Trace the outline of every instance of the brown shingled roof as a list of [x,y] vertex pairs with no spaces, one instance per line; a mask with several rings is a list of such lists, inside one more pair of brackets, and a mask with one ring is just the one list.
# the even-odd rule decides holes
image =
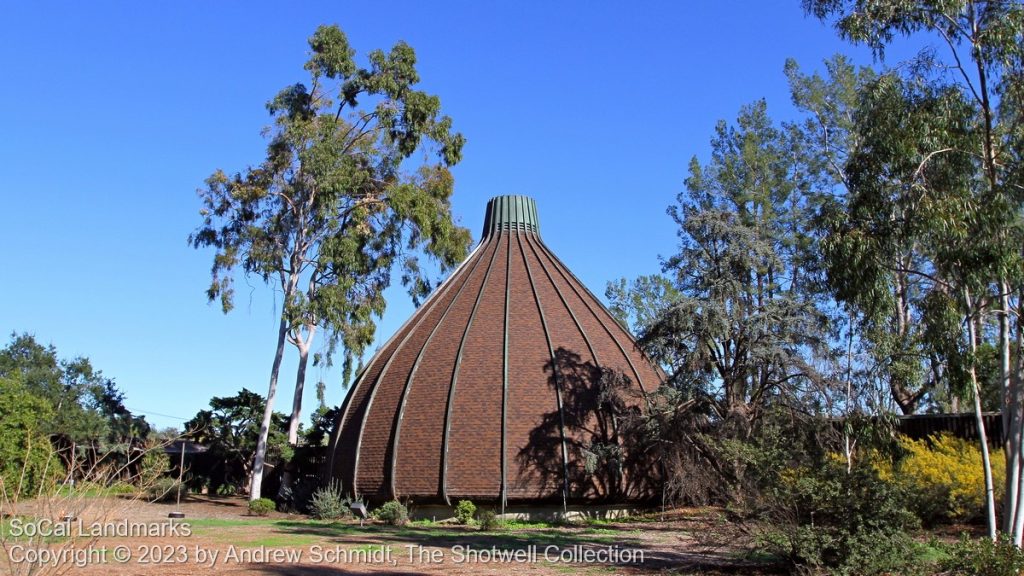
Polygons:
[[625,409],[638,410],[644,394],[660,385],[661,374],[636,347],[633,338],[541,241],[535,202],[525,196],[499,196],[488,202],[483,238],[474,251],[370,360],[345,398],[331,447],[331,470],[346,491],[373,500],[410,498],[419,503],[472,499],[481,502],[565,502],[648,497],[651,483],[634,481],[649,471],[626,471],[611,480],[585,466],[588,450],[595,444],[622,444],[614,419],[602,411],[598,382],[617,373],[626,385],[622,397]]

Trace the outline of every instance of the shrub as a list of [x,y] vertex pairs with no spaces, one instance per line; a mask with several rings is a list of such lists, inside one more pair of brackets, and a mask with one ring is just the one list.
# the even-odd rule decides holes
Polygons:
[[[153,502],[167,502],[176,501],[180,484],[176,479],[167,477],[154,479],[146,489],[146,495],[149,500]],[[183,493],[185,487],[181,486]]]
[[126,482],[121,481],[117,481],[110,484],[106,489],[107,493],[115,495],[133,494],[136,491],[136,487]]
[[141,460],[137,477],[134,480],[138,486],[145,487],[161,477],[171,469],[171,465],[169,456],[163,452],[161,445],[155,443],[146,446],[146,451]]
[[351,500],[343,496],[340,483],[333,481],[326,486],[317,489],[311,498],[309,504],[310,514],[315,518],[325,520],[334,520],[353,517],[350,507]]
[[875,574],[906,571],[916,563],[916,549],[905,530],[916,526],[917,520],[904,506],[904,490],[899,486],[880,479],[875,469],[866,465],[855,466],[848,474],[844,466],[828,460],[819,466],[801,468],[783,476],[777,484],[767,489],[766,505],[762,513],[769,526],[759,537],[761,549],[784,557],[795,567],[807,570],[826,570],[832,574]]
[[[905,455],[893,464],[884,460],[875,464],[882,478],[891,480],[905,487],[913,510],[927,524],[943,521],[963,522],[979,518],[983,512],[985,504],[981,449],[974,443],[943,433],[924,440],[900,439],[900,446]],[[997,491],[996,502],[1001,498],[999,492],[1003,488],[1005,475],[1005,462],[1001,451],[994,451],[990,454],[993,472],[993,483]]]
[[387,502],[374,511],[374,517],[384,522],[389,525],[396,526],[402,526],[408,522],[408,511],[406,507],[396,500]]
[[258,516],[267,516],[268,514],[276,509],[276,505],[274,501],[268,498],[258,498],[260,499],[253,500],[249,502],[248,507],[250,514]]
[[1003,536],[996,543],[986,538],[972,540],[965,534],[960,541],[948,548],[949,556],[940,563],[944,572],[954,576],[1017,576],[1024,571],[1024,551],[1014,545],[1011,539]]
[[231,484],[220,484],[215,491],[217,496],[233,496],[238,494],[239,490],[235,485]]
[[0,495],[15,501],[19,496],[36,496],[40,491],[49,492],[64,474],[59,458],[55,457],[49,438],[43,431],[46,423],[52,416],[52,410],[48,402],[29,392],[20,380],[0,378],[0,439]]
[[[300,478],[291,486],[291,508],[299,513],[312,514],[312,499],[315,493],[323,487],[319,482],[309,478]],[[340,484],[338,488],[340,492]]]
[[492,531],[502,529],[504,525],[503,521],[499,518],[495,512],[491,510],[483,510],[478,514],[477,519],[481,530],[486,531]]
[[473,519],[477,509],[475,505],[470,500],[460,500],[457,504],[455,510],[455,515],[456,519],[459,524],[467,525],[473,523]]

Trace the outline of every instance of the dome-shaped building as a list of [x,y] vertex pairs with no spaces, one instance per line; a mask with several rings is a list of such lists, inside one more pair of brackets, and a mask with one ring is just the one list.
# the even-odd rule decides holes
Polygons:
[[631,336],[541,240],[535,201],[525,196],[499,196],[488,201],[482,240],[472,253],[365,365],[343,402],[330,449],[330,471],[346,491],[370,500],[410,499],[418,503],[450,503],[461,498],[504,506],[508,503],[571,503],[644,499],[652,495],[652,467],[618,430],[627,414],[642,409],[645,395],[660,385],[662,374],[639,350]]

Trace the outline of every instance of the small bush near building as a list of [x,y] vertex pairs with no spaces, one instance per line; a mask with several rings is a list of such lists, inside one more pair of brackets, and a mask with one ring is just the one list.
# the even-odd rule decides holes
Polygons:
[[249,502],[248,507],[250,513],[257,516],[266,516],[271,512],[275,510],[276,506],[274,501],[268,498],[261,498]]
[[466,525],[472,524],[477,508],[470,500],[460,500],[457,504],[455,510],[455,516],[456,520],[459,524]]
[[137,486],[146,487],[162,477],[171,470],[170,458],[167,454],[163,452],[163,446],[155,442],[148,445],[145,449],[145,453],[141,459],[138,476],[134,479]]
[[505,526],[502,521],[494,511],[490,510],[482,510],[477,516],[477,520],[482,531],[492,531],[501,529]]
[[350,508],[351,500],[343,495],[340,483],[331,481],[331,483],[314,491],[309,503],[310,514],[315,518],[323,520],[334,520],[352,518],[352,512]]
[[[176,501],[180,484],[177,480],[173,478],[164,477],[156,479],[150,483],[146,490],[146,495],[149,500],[153,502],[171,502]],[[184,486],[181,487],[184,494]]]
[[408,510],[404,505],[397,501],[391,501],[385,503],[374,511],[374,517],[389,525],[396,526],[400,526],[405,525],[408,521]]

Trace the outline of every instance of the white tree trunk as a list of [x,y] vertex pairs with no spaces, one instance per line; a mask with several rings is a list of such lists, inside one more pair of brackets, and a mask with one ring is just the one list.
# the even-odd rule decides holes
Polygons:
[[[1017,469],[1017,482],[1016,486],[1017,498],[1014,510],[1005,512],[1008,515],[1012,515],[1014,518],[1011,535],[1013,541],[1017,547],[1021,547],[1022,543],[1022,534],[1024,534],[1024,498],[1020,498],[1020,494],[1024,491],[1024,475]],[[1016,434],[1016,456],[1018,467],[1024,459],[1024,445],[1021,441],[1021,430],[1017,429],[1014,433]]]
[[852,453],[853,445],[850,436],[849,422],[851,417],[853,400],[852,397],[852,355],[853,333],[853,320],[851,315],[848,338],[846,377],[846,387],[844,429],[844,455],[846,462],[847,474],[852,473]]
[[971,375],[974,392],[975,413],[982,454],[985,487],[986,513],[989,536],[994,542],[997,538],[993,480],[990,456],[982,412],[980,393],[976,376],[972,367]]
[[973,357],[977,350],[977,337],[973,302],[968,291],[965,290],[965,300],[967,307],[968,344],[972,355],[972,359],[969,372],[974,398],[974,410],[982,455],[985,490],[986,513],[989,538],[995,541],[997,536],[993,481],[990,456],[983,416],[979,385]]
[[[1016,492],[1017,498],[1012,513],[1014,520],[1012,527],[1012,537],[1015,544],[1021,548],[1024,532],[1024,500],[1021,496],[1024,492],[1024,473],[1021,469],[1024,465],[1024,413],[1024,402],[1020,397],[1024,390],[1024,361],[1020,352],[1024,346],[1024,328],[1018,318],[1016,329],[1016,342],[1017,356],[1011,376],[1011,391],[1016,402],[1015,423],[1012,428],[1006,431],[1007,438],[1015,457],[1015,467],[1013,471],[1017,476]],[[1006,472],[1009,477],[1010,470]],[[1008,455],[1008,465],[1010,460]]]
[[291,415],[289,423],[288,438],[289,443],[293,446],[297,445],[298,441],[298,434],[301,417],[304,387],[308,362],[309,351],[317,329],[316,325],[307,326],[307,336],[303,341],[300,334],[296,341],[296,345],[299,351],[299,359],[296,378],[296,382]]
[[1006,282],[1000,282],[999,343],[999,350],[1002,410],[1002,420],[1004,435],[1004,455],[1006,463],[1006,473],[1003,506],[1004,515],[1003,522],[1003,532],[1016,535],[1020,479],[1020,436],[1019,431],[1020,409],[1019,392],[1016,378],[1011,378],[1010,353],[1010,300]]
[[254,455],[249,497],[250,501],[260,499],[267,444],[273,412],[273,408],[280,368],[283,357],[288,326],[284,313],[282,313],[276,350],[271,372],[266,404],[255,455]]

